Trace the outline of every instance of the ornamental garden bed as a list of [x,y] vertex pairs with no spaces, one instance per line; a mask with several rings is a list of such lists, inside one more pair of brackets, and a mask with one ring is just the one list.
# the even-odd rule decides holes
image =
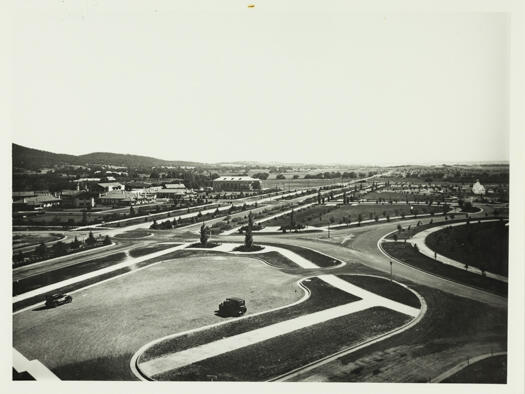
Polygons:
[[249,247],[246,247],[244,244],[233,249],[234,251],[243,252],[254,252],[259,251],[264,249],[264,246],[258,245],[253,245]]

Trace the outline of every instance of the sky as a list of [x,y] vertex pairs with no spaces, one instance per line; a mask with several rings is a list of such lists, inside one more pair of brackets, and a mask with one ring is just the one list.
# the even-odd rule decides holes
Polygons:
[[508,160],[509,106],[509,18],[503,13],[356,13],[347,8],[293,7],[300,2],[254,1],[137,2],[82,0],[25,0],[16,3],[13,37],[12,77],[12,141],[25,146],[61,153],[81,154],[99,151],[147,155],[164,159],[211,162],[243,160],[359,164],[403,164]]

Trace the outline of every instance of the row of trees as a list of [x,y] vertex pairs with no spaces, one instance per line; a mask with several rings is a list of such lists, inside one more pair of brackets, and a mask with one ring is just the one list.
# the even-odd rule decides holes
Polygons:
[[97,239],[91,231],[85,241],[81,241],[75,236],[74,240],[68,243],[61,241],[56,242],[51,246],[42,243],[36,247],[33,251],[25,253],[21,252],[13,255],[13,261],[15,265],[24,261],[27,259],[31,262],[39,261],[48,258],[58,257],[73,253],[83,249],[90,248],[100,245],[108,245],[112,243],[110,237],[106,235],[103,239]]

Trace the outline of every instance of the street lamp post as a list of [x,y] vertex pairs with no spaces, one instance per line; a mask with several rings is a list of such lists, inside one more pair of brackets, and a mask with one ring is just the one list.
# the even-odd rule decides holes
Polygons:
[[390,281],[392,284],[392,261],[390,261]]

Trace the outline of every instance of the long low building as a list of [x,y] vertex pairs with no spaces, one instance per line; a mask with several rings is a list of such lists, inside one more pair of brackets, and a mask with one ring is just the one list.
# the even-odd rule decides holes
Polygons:
[[148,193],[133,192],[121,190],[114,190],[101,195],[100,194],[99,201],[102,205],[113,206],[127,206],[150,203],[155,200],[155,195]]
[[223,176],[213,180],[213,190],[218,192],[225,191],[242,191],[261,190],[261,180],[247,176]]

